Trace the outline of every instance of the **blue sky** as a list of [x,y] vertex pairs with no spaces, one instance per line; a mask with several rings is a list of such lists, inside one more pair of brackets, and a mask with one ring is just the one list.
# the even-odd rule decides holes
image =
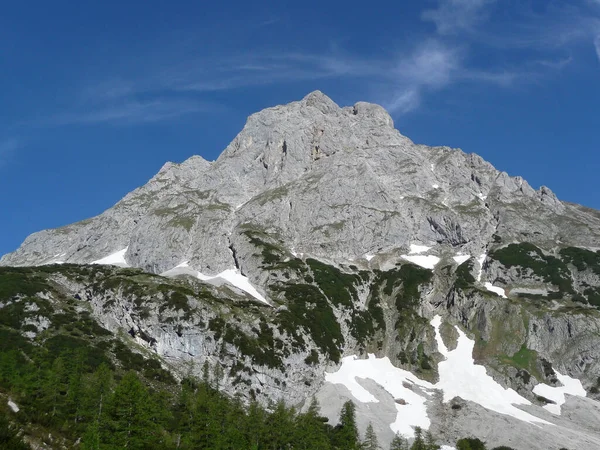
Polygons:
[[600,112],[600,0],[549,1],[477,0],[441,0],[377,2],[250,2],[234,0],[212,4],[195,1],[125,1],[80,2],[54,1],[5,2],[0,17],[0,210],[2,214],[0,254],[14,250],[28,234],[40,229],[60,226],[98,214],[155,174],[166,160],[179,162],[196,153],[214,160],[241,129],[248,115],[265,107],[299,99],[318,88],[343,106],[362,100],[380,103],[391,111],[398,129],[418,143],[452,146],[480,154],[499,169],[525,177],[535,188],[547,184],[561,199],[600,208],[598,185]]

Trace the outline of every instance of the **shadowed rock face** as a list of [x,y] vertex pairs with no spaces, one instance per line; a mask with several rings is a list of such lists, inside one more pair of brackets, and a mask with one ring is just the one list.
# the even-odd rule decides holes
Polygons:
[[158,273],[168,270],[185,260],[202,272],[217,273],[234,265],[230,247],[236,240],[240,225],[250,223],[280,235],[296,251],[339,261],[406,247],[412,242],[446,246],[473,254],[484,251],[494,233],[517,240],[526,240],[551,248],[559,244],[600,246],[600,219],[577,206],[561,203],[547,187],[535,191],[522,179],[498,171],[478,156],[447,148],[416,145],[397,131],[389,114],[381,106],[360,102],[352,107],[341,108],[318,90],[298,102],[266,109],[249,117],[243,130],[213,163],[195,156],[180,164],[167,163],[147,184],[137,189],[99,216],[57,229],[32,234],[16,252],[2,257],[2,265],[36,265],[56,260],[80,263],[96,260],[127,247],[126,259],[130,265]]

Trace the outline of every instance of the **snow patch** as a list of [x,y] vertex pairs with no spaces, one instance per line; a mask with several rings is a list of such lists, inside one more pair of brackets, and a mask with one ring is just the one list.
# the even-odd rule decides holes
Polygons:
[[479,198],[483,201],[485,201],[487,198],[487,196],[482,193],[478,193],[477,196]]
[[491,283],[487,282],[484,285],[487,290],[491,292],[493,292],[504,298],[508,298],[507,297],[505,293],[505,290],[502,288],[494,286]]
[[[396,419],[390,426],[391,430],[409,438],[414,437],[414,427],[418,426],[425,430],[431,425],[427,412],[426,405],[431,389],[442,390],[444,404],[456,397],[479,404],[485,408],[529,423],[546,424],[550,423],[518,408],[514,405],[532,405],[529,401],[512,389],[506,389],[488,375],[484,366],[476,365],[472,356],[475,342],[467,337],[459,328],[455,327],[459,335],[457,347],[450,352],[443,341],[440,331],[442,320],[440,316],[435,316],[430,323],[435,328],[435,338],[439,352],[446,358],[438,364],[439,382],[434,385],[418,378],[408,371],[394,367],[388,357],[376,358],[373,354],[369,354],[368,359],[359,359],[354,355],[343,358],[341,366],[337,373],[325,373],[325,380],[331,383],[344,385],[355,399],[363,403],[377,403],[378,399],[358,383],[357,379],[371,379],[385,390],[396,400],[402,399],[404,404],[396,403],[397,414]],[[579,381],[565,377],[559,378],[565,386],[564,392],[580,395],[583,389]],[[542,388],[549,399],[558,398],[559,393],[547,392],[547,388]],[[419,387],[423,394],[418,393],[413,387]],[[453,446],[444,446],[449,450]],[[560,395],[565,396],[560,390]]]
[[479,268],[477,277],[477,281],[480,282],[481,280],[482,275],[483,271],[483,266],[484,262],[487,257],[487,255],[488,254],[484,253],[478,257],[477,261],[479,265]]
[[336,373],[325,373],[325,380],[334,384],[340,384],[348,388],[354,397],[362,403],[378,403],[377,399],[357,382],[357,378],[372,380],[381,386],[395,399],[402,399],[406,404],[396,404],[397,415],[395,421],[389,425],[393,433],[397,432],[408,438],[414,437],[414,427],[418,426],[424,429],[428,429],[431,423],[426,411],[426,397],[419,394],[411,389],[404,387],[404,384],[417,386],[428,391],[433,388],[431,384],[416,377],[408,371],[394,367],[388,357],[376,358],[373,354],[369,354],[368,359],[358,359],[354,355],[343,358],[341,367]]
[[422,245],[411,244],[410,247],[409,255],[418,254],[424,253],[432,249],[430,247]]
[[129,265],[125,259],[125,255],[128,249],[128,247],[125,248],[103,258],[90,263],[92,264],[109,265],[113,265],[121,267],[129,267]]
[[471,258],[471,256],[467,254],[458,253],[457,255],[453,257],[454,261],[459,265],[460,265],[467,261]]
[[213,277],[208,276],[198,273],[198,278],[204,281],[220,278],[226,281],[241,290],[244,291],[265,304],[270,304],[256,289],[250,282],[247,277],[243,276],[238,269],[228,269]]
[[419,266],[428,269],[434,269],[437,264],[440,260],[440,258],[432,255],[401,255],[401,259],[402,258]]
[[376,255],[369,254],[365,254],[364,257],[367,261],[371,261],[375,256]]
[[444,445],[442,445],[440,449],[441,450],[456,450],[456,448],[452,446]]
[[519,409],[513,405],[532,405],[529,401],[512,389],[506,389],[496,382],[493,378],[488,375],[484,366],[476,365],[472,356],[475,342],[467,337],[463,331],[455,327],[459,335],[456,349],[449,351],[443,342],[440,331],[441,317],[436,315],[430,323],[435,328],[435,337],[438,347],[438,351],[447,358],[438,364],[439,382],[434,386],[443,391],[444,403],[456,397],[479,404],[487,409],[516,418],[529,423],[550,423]]
[[20,409],[16,403],[14,403],[10,398],[7,403],[7,404],[11,410],[15,413],[17,413],[21,410]]
[[586,397],[587,394],[580,380],[572,378],[566,375],[562,375],[554,369],[554,373],[555,373],[562,386],[555,387],[544,384],[538,384],[533,389],[533,393],[544,397],[555,402],[555,404],[548,404],[544,406],[545,409],[556,415],[561,415],[561,406],[566,402],[565,395],[566,394],[577,396]]
[[434,189],[438,189],[441,187],[437,184],[433,184],[432,187]]
[[247,277],[243,276],[238,269],[228,269],[214,276],[206,275],[189,267],[189,261],[184,261],[174,268],[162,273],[161,276],[172,277],[179,275],[189,275],[197,278],[201,280],[212,284],[219,285],[226,283],[230,284],[239,289],[247,293],[258,300],[270,306],[270,304],[258,291],[250,282]]

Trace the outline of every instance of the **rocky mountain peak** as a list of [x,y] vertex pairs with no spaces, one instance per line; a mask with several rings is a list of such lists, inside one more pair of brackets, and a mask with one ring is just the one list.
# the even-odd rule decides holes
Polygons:
[[58,260],[70,262],[90,262],[126,248],[125,258],[129,264],[157,273],[171,269],[183,261],[211,274],[244,264],[243,259],[232,257],[232,249],[244,227],[250,226],[272,233],[281,241],[301,252],[340,263],[372,254],[400,255],[414,242],[474,255],[485,251],[494,235],[502,235],[507,239],[519,239],[526,235],[536,242],[552,248],[558,241],[590,245],[600,241],[600,225],[597,219],[574,206],[565,206],[546,187],[537,192],[523,179],[499,171],[479,156],[446,147],[430,147],[415,144],[396,130],[392,118],[381,106],[363,102],[341,108],[321,91],[314,91],[299,101],[266,109],[250,116],[242,130],[214,163],[195,155],[180,164],[166,163],[155,177],[98,217],[56,230],[49,230],[30,236],[18,251],[4,257],[1,264],[39,264]]

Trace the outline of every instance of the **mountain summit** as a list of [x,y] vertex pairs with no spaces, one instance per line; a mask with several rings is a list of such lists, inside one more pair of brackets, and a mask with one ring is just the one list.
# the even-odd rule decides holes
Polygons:
[[236,266],[230,247],[236,244],[241,226],[252,224],[278,234],[295,251],[342,262],[357,259],[365,255],[407,250],[411,242],[475,254],[482,254],[494,234],[537,243],[550,247],[561,244],[600,246],[600,218],[583,207],[561,203],[547,187],[535,191],[523,179],[500,172],[476,155],[444,147],[429,147],[415,144],[396,130],[388,113],[378,105],[360,102],[351,107],[341,108],[321,92],[315,91],[298,102],[266,109],[249,117],[245,127],[215,162],[208,162],[196,155],[180,164],[167,163],[147,184],[129,194],[112,208],[96,217],[57,229],[44,231],[30,236],[17,251],[1,258],[0,265],[36,265],[57,262],[89,263],[125,249],[124,258],[128,265],[157,273],[166,271],[185,261],[202,272],[216,273]]
[[18,250],[1,258],[0,266],[44,266],[22,269],[0,267],[0,280],[13,287],[16,273],[37,286],[32,290],[27,282],[0,299],[0,308],[19,303],[17,331],[37,345],[45,345],[44,331],[53,329],[53,311],[89,311],[95,321],[135,351],[156,359],[175,376],[200,375],[203,364],[218,368],[218,383],[226,392],[265,403],[282,399],[304,408],[313,395],[321,402],[322,412],[334,421],[344,400],[354,400],[361,431],[371,422],[386,444],[397,432],[412,439],[416,426],[430,430],[447,444],[467,435],[520,450],[564,447],[583,450],[600,448],[597,420],[600,408],[600,212],[561,201],[546,187],[535,190],[524,180],[499,171],[479,156],[451,148],[417,145],[397,131],[389,114],[380,106],[362,102],[342,108],[318,90],[297,102],[266,109],[251,116],[242,130],[214,163],[195,155],[180,164],[168,163],[148,182],[96,217],[29,236]]

